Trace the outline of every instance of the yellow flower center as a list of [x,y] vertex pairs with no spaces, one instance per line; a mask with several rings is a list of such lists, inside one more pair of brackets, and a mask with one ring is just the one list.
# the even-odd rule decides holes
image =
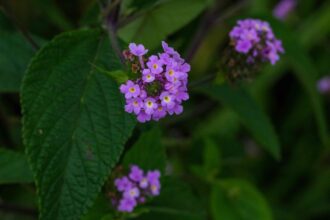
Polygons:
[[156,185],[152,185],[151,188],[152,191],[156,191],[157,190],[157,186]]
[[152,107],[153,103],[150,101],[147,102],[148,107]]
[[153,64],[153,68],[156,69],[158,68],[158,65],[157,64]]
[[168,96],[165,96],[164,99],[167,103],[170,99]]
[[132,87],[128,90],[132,93],[136,92],[135,91],[135,89],[136,88]]
[[151,75],[147,75],[147,79],[150,79],[151,77]]
[[171,70],[169,70],[169,74],[171,77],[174,73],[174,72],[171,68]]
[[138,106],[138,102],[136,101],[134,101],[133,104],[134,106]]
[[130,190],[130,194],[131,196],[135,196],[136,194],[135,190]]

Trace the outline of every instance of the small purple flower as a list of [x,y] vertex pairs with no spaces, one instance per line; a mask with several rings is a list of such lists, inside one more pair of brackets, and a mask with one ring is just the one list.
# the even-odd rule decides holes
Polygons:
[[157,110],[158,105],[155,101],[155,99],[153,98],[147,98],[146,100],[145,98],[144,105],[145,113],[151,115],[152,115],[155,110],[156,108]]
[[297,4],[297,1],[295,0],[281,0],[275,7],[273,11],[273,16],[280,20],[285,20],[289,13],[291,13],[295,8]]
[[157,121],[162,118],[166,116],[167,112],[166,113],[166,108],[162,106],[158,106],[158,108],[154,111],[153,115],[153,119]]
[[124,195],[124,198],[130,198],[134,199],[139,197],[140,196],[140,192],[139,188],[135,187],[131,188],[130,189],[125,191],[123,195]]
[[237,51],[245,54],[249,52],[249,51],[252,47],[252,45],[250,41],[248,40],[240,40],[237,42],[236,49]]
[[131,198],[124,198],[122,199],[121,199],[119,203],[118,210],[122,212],[132,212],[137,204],[135,199]]
[[324,94],[329,93],[330,95],[330,76],[327,76],[322,78],[317,82],[317,86],[318,90],[321,94]]
[[125,106],[125,111],[129,113],[135,112],[133,113],[138,114],[139,114],[143,105],[141,99],[137,98],[135,98],[127,100],[127,104]]
[[152,73],[151,73],[150,69],[144,69],[142,73],[143,76],[142,77],[143,81],[149,83],[155,80],[155,75]]
[[139,184],[140,188],[144,189],[148,187],[149,183],[147,178],[145,177],[144,177],[140,180]]
[[139,85],[135,84],[131,81],[130,80],[125,84],[121,85],[120,88],[121,93],[125,94],[125,98],[128,99],[132,98],[132,97],[134,98],[138,97],[140,93],[140,89]]
[[156,56],[154,55],[150,57],[148,62],[147,63],[148,68],[150,69],[151,73],[158,74],[162,72],[163,71],[162,64],[163,64],[162,60],[161,60]]
[[134,55],[139,57],[145,55],[148,51],[142,44],[138,44],[138,45],[134,43],[130,43],[129,46],[130,52]]
[[176,52],[173,48],[168,46],[168,44],[164,41],[162,41],[162,45],[164,52],[170,55],[172,55]]
[[177,115],[181,114],[183,111],[183,106],[178,104],[176,105],[175,105],[173,109],[169,109],[168,112],[170,115],[176,114]]
[[137,116],[137,120],[142,123],[146,122],[151,120],[151,116],[150,114],[146,114],[145,111],[141,111]]
[[163,107],[166,107],[168,109],[172,109],[174,106],[175,105],[174,98],[172,95],[167,92],[163,92],[160,96],[161,103]]
[[161,173],[157,170],[153,171],[151,171],[147,172],[147,178],[150,184],[157,183],[155,182],[159,182],[160,174]]
[[152,195],[156,196],[160,194],[160,186],[159,182],[155,182],[150,185],[151,193]]
[[119,178],[115,179],[115,186],[116,186],[118,191],[122,192],[123,191],[129,190],[132,186],[132,182],[126,177],[121,177],[123,178]]
[[143,175],[144,171],[136,165],[132,165],[128,177],[124,176],[120,178],[115,179],[115,185],[119,193],[111,193],[112,196],[111,199],[113,206],[115,206],[118,211],[123,212],[133,212],[134,208],[139,204],[145,203],[147,198],[159,195],[161,186],[160,179],[160,172],[157,170],[147,172],[146,176]]
[[141,181],[141,180],[143,177],[143,170],[141,170],[138,166],[134,165],[130,167],[132,168],[131,169],[129,174],[129,178],[134,181],[137,182]]

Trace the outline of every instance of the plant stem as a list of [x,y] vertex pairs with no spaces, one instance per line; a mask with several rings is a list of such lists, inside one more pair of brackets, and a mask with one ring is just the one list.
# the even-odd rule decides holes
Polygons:
[[16,28],[21,34],[31,45],[36,52],[40,47],[39,46],[34,40],[26,29],[22,26],[19,23],[13,14],[8,12],[8,10],[4,10],[6,9],[2,6],[0,6],[0,10],[6,15]]
[[219,11],[221,4],[218,3],[216,6],[210,9],[205,13],[203,18],[199,25],[199,27],[196,32],[190,44],[186,53],[186,59],[188,63],[192,60],[200,46],[205,38],[207,33],[214,25],[219,23],[228,18],[239,11],[240,10],[246,5],[248,1],[244,0],[239,2],[233,6],[229,8],[219,17],[218,18]]
[[116,26],[118,18],[120,4],[120,0],[115,0],[109,5],[105,5],[100,0],[100,4],[102,12],[104,18],[105,28],[107,30],[109,37],[111,45],[118,58],[119,58],[122,64],[124,64],[124,60],[123,56],[121,52],[122,51],[120,47],[118,39],[116,35]]

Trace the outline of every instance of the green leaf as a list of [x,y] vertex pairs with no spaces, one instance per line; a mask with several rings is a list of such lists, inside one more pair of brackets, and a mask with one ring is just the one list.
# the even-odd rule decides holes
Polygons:
[[140,16],[132,22],[120,29],[118,34],[121,38],[127,42],[134,42],[143,43],[148,49],[153,49],[160,45],[160,42],[168,36],[181,28],[187,24],[199,15],[207,5],[207,0],[190,0],[188,5],[186,0],[170,0],[158,5],[149,10],[141,16]]
[[312,60],[296,38],[296,35],[283,24],[273,19],[269,18],[273,28],[277,35],[277,37],[283,41],[283,44],[289,64],[293,69],[296,76],[302,85],[305,90],[312,105],[317,123],[319,130],[319,135],[322,142],[324,146],[330,146],[327,142],[328,142],[327,137],[328,128],[327,127],[325,114],[322,101],[320,96],[317,91],[316,86],[317,81],[316,78],[318,76],[317,69],[314,65]]
[[33,182],[33,176],[31,171],[29,168],[26,158],[23,154],[13,151],[1,148],[0,149],[0,184],[24,183],[28,183]]
[[193,195],[189,187],[184,183],[175,179],[169,177],[165,177],[162,182],[162,189],[160,195],[153,200],[150,205],[146,205],[147,209],[148,207],[151,212],[143,214],[136,219],[140,220],[178,220],[201,220],[205,219],[204,211],[200,201]]
[[94,66],[99,66],[110,71],[120,69],[121,64],[112,50],[107,37],[97,30],[82,30],[65,33],[57,37],[42,49],[32,61],[23,82],[21,102],[23,110],[23,139],[36,180],[40,203],[40,214],[42,220],[69,220],[79,219],[92,204],[100,191],[102,186],[121,154],[125,143],[131,134],[136,121],[129,115],[124,112],[124,101],[116,83],[110,77],[98,73]]
[[211,180],[219,173],[221,164],[221,157],[219,147],[212,139],[205,139],[204,150],[204,171],[205,171],[204,175],[205,175]]
[[28,65],[29,61],[35,53],[33,48],[22,35],[18,33],[2,31],[0,29],[0,52],[1,50],[0,57],[0,92],[18,92],[20,88],[22,78],[25,71]]
[[263,197],[257,190],[254,186],[243,180],[235,179],[227,179],[219,181],[215,184],[213,186],[211,194],[211,209],[214,220],[271,220],[272,216],[271,212],[266,201]]
[[239,117],[241,121],[245,126],[262,146],[277,159],[281,158],[280,157],[280,146],[278,138],[270,121],[266,114],[263,112],[251,96],[244,90],[240,88],[233,88],[227,85],[212,85],[202,89],[201,91],[206,94],[221,102],[225,105],[232,109]]
[[158,169],[164,173],[166,160],[166,155],[165,148],[161,142],[161,130],[157,127],[143,133],[138,140],[133,146],[125,155],[123,162],[124,167],[128,167],[132,164],[136,164],[144,170],[151,170]]

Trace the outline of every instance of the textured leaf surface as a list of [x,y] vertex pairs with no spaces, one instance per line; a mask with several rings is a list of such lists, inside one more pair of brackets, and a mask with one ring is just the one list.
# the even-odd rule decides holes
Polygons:
[[150,205],[146,205],[150,212],[143,214],[137,219],[142,220],[180,220],[202,220],[206,219],[203,210],[202,204],[194,195],[186,184],[173,178],[167,177],[162,180],[162,187],[161,194],[152,201]]
[[232,88],[226,85],[213,85],[205,88],[201,91],[207,94],[226,105],[234,111],[240,118],[240,119],[245,126],[254,136],[262,145],[262,146],[276,158],[278,159],[280,156],[280,146],[278,138],[270,121],[266,114],[264,113],[253,99],[248,93],[241,89],[237,88]]
[[158,46],[160,46],[160,42],[168,36],[187,24],[202,12],[202,11],[207,5],[207,0],[190,0],[188,5],[186,0],[170,0],[156,6],[126,26],[119,30],[119,36],[124,40],[128,42],[136,42],[145,44],[148,48],[153,49]]
[[166,164],[165,157],[166,159],[165,153],[165,149],[161,142],[161,132],[159,128],[154,128],[142,134],[138,140],[133,146],[125,155],[123,163],[127,168],[130,164],[135,164],[145,170],[151,170],[158,169],[162,171],[162,174],[165,169],[165,162]]
[[217,182],[213,187],[211,195],[211,209],[214,220],[252,220],[271,220],[272,218],[271,212],[269,208],[267,203],[263,197],[257,190],[254,186],[242,180],[236,179],[229,179],[223,180]]
[[33,182],[33,176],[31,171],[29,168],[25,155],[22,154],[14,151],[1,148],[0,149],[0,184],[21,183],[28,183]]
[[94,66],[99,66],[110,71],[120,69],[120,64],[112,51],[107,38],[96,30],[84,30],[62,34],[57,37],[40,51],[33,60],[24,79],[22,91],[23,121],[23,134],[28,156],[35,175],[40,201],[40,209],[41,219],[62,220],[71,219],[79,219],[91,205],[99,192],[103,183],[120,156],[124,145],[130,135],[135,123],[129,115],[124,112],[124,101],[118,89],[118,85],[109,77],[97,72]]

